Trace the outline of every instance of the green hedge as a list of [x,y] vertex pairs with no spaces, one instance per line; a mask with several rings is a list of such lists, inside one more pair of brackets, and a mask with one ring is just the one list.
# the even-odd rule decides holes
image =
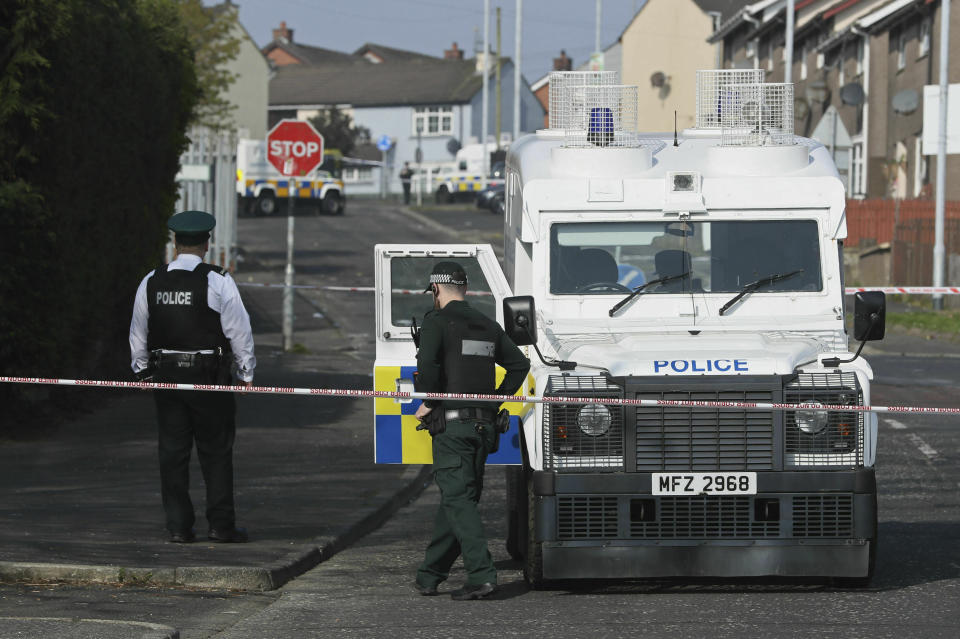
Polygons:
[[[166,222],[175,205],[178,159],[187,142],[185,133],[199,93],[192,53],[174,0],[7,0],[0,5],[0,309],[0,375],[63,377],[102,377],[130,370],[126,340],[133,298],[140,278],[162,260]],[[0,403],[8,409],[32,393],[21,386],[0,385]],[[0,411],[0,433],[4,422],[10,411]]]

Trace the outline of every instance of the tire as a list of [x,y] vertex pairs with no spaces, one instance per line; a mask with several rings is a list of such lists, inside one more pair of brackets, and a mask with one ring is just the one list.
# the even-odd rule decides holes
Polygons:
[[256,199],[253,206],[253,209],[256,215],[266,217],[274,215],[278,209],[276,199],[272,191],[263,191]]
[[535,502],[534,502],[532,473],[527,473],[526,490],[527,496],[527,536],[526,551],[524,559],[524,578],[531,589],[536,590],[546,589],[549,584],[543,577],[542,541],[537,543],[535,533]]
[[506,489],[507,529],[506,550],[513,560],[520,561],[525,557],[527,541],[527,503],[525,473],[522,466],[506,466]]
[[335,192],[329,192],[323,197],[322,204],[322,209],[325,214],[330,215],[338,215],[342,214],[343,210],[342,202],[339,193]]
[[436,204],[445,204],[453,202],[453,196],[445,185],[441,185],[437,190],[435,196],[435,200]]

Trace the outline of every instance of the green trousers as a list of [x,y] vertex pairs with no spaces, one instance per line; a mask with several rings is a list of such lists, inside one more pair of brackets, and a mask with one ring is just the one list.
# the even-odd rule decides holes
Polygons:
[[486,458],[494,443],[495,435],[492,423],[474,420],[452,420],[447,423],[446,431],[433,437],[432,449],[434,478],[441,492],[441,505],[436,516],[432,538],[426,550],[425,558],[418,570],[417,581],[421,586],[434,586],[446,580],[453,563],[462,553],[468,584],[496,583],[496,570],[489,552],[478,508],[481,495]]

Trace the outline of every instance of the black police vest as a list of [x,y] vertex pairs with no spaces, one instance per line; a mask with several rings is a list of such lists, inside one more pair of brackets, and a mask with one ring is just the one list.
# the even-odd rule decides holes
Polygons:
[[224,270],[211,264],[200,263],[193,271],[168,269],[167,264],[157,270],[147,283],[147,297],[149,313],[147,342],[149,350],[159,349],[185,351],[211,350],[220,347],[229,350],[229,343],[223,332],[219,314],[208,306],[208,273],[213,272],[223,275]]
[[496,363],[495,357],[496,345],[499,335],[498,326],[484,316],[477,313],[475,317],[464,316],[458,313],[451,313],[444,318],[443,354],[444,358],[443,373],[445,392],[456,393],[477,393],[488,394],[493,393],[496,387],[495,369]]

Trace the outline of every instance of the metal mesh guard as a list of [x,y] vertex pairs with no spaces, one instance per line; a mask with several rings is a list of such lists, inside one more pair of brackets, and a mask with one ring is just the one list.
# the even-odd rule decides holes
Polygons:
[[616,71],[555,71],[550,73],[549,82],[549,129],[567,129],[572,124],[566,119],[573,110],[569,106],[570,99],[569,95],[570,89],[579,87],[612,85],[616,83]]
[[[863,465],[864,414],[859,412],[827,412],[822,429],[817,432],[804,432],[798,423],[796,411],[785,411],[785,465],[789,467],[810,466],[840,466],[856,468]],[[809,403],[855,405],[862,403],[863,394],[855,374],[850,372],[840,373],[803,373],[784,387],[784,401],[788,403]]]
[[[602,405],[610,415],[610,427],[605,433],[591,435],[581,430],[579,423],[581,409],[586,407],[581,404],[549,404],[544,406],[543,440],[545,468],[578,472],[623,470],[624,460],[623,450],[624,434],[623,429],[624,419],[622,406]],[[545,395],[550,396],[599,397],[622,398],[622,390],[601,376],[571,376],[550,376]]]
[[765,71],[761,69],[740,70],[736,69],[722,69],[718,70],[697,70],[696,113],[696,128],[720,128],[721,124],[720,118],[723,111],[723,103],[726,92],[726,87],[733,85],[763,83],[765,79]]
[[604,147],[625,148],[641,146],[637,130],[638,90],[636,86],[628,85],[612,85],[608,86],[589,86],[570,89],[568,93],[570,100],[562,107],[568,111],[561,117],[569,124],[565,127],[563,146],[569,148],[587,148]]
[[750,84],[731,84],[725,87],[720,116],[721,126],[721,146],[753,146],[794,145],[794,88],[792,83],[752,83]]

